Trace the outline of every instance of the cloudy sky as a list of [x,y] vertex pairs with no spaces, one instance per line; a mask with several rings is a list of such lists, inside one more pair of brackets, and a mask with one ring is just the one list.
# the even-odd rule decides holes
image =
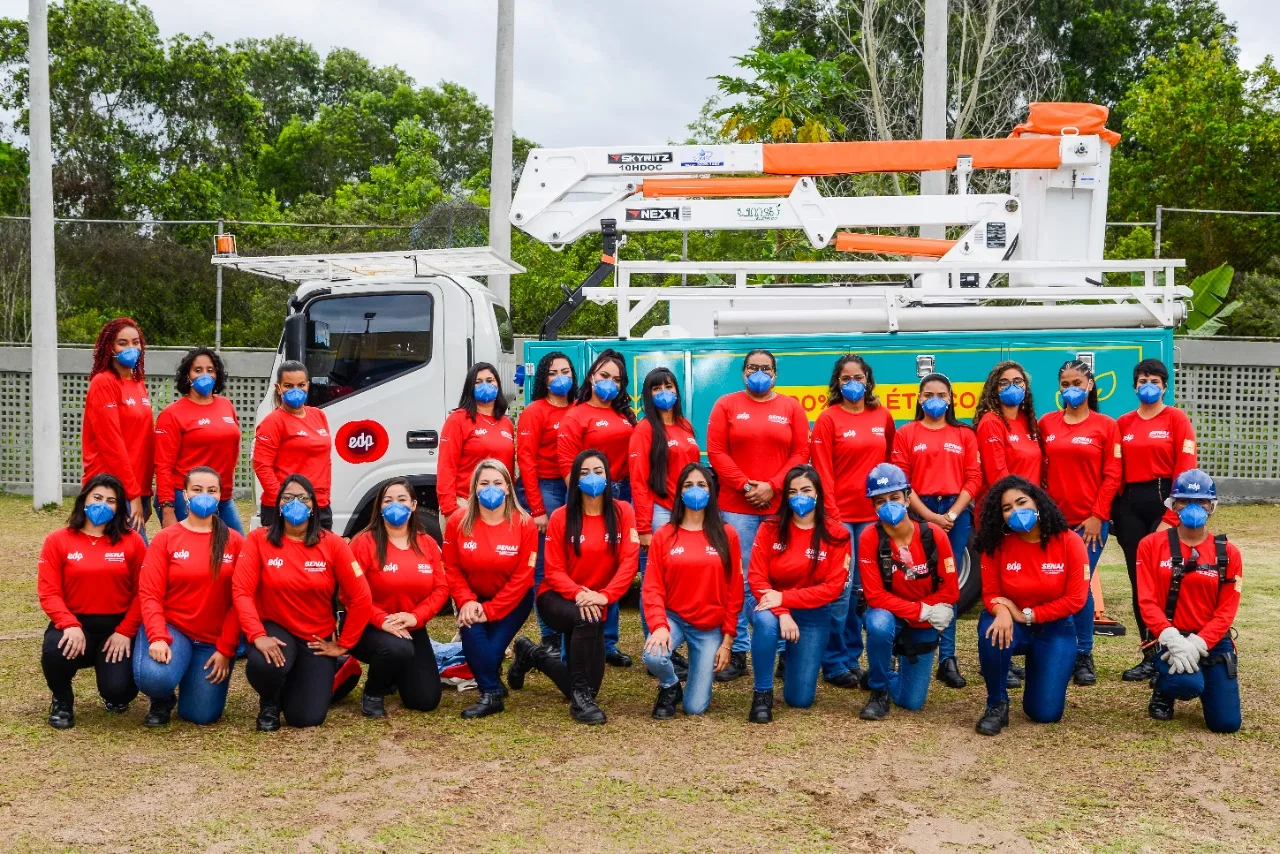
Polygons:
[[[515,123],[517,132],[546,146],[662,142],[679,137],[715,87],[710,75],[732,72],[732,57],[749,49],[754,37],[754,0],[517,0]],[[182,0],[148,0],[163,35],[207,31],[222,41],[284,33],[306,40],[323,52],[333,47],[351,47],[380,65],[398,64],[422,84],[451,79],[473,89],[488,103],[493,97],[495,0],[221,0],[213,5]],[[1238,22],[1243,62],[1253,66],[1269,53],[1280,56],[1280,16],[1275,13],[1276,0],[1218,0],[1225,12]],[[26,0],[0,0],[0,15],[26,17]]]

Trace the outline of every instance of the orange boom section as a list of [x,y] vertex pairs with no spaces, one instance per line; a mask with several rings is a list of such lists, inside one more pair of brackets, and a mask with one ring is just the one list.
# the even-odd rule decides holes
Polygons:
[[865,234],[844,232],[836,234],[835,249],[841,252],[862,252],[930,257],[942,257],[955,246],[956,241],[951,240]]
[[775,175],[834,175],[863,173],[929,171],[954,169],[959,156],[973,157],[973,167],[979,169],[1055,169],[1062,165],[1058,137],[1020,137],[994,140],[967,139],[878,142],[783,143],[763,145],[763,172]]
[[784,177],[744,178],[722,178],[647,180],[642,183],[641,189],[645,198],[678,197],[682,198],[701,197],[705,198],[756,197],[790,195],[800,177]]

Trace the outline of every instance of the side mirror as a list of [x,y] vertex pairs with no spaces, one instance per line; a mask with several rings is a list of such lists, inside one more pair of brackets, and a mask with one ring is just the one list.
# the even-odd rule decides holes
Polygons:
[[307,318],[305,312],[300,311],[287,317],[284,326],[283,343],[285,360],[304,361],[306,342]]

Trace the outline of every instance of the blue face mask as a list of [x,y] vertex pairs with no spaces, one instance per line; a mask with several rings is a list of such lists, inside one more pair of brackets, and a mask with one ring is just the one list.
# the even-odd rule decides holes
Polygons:
[[292,388],[282,394],[282,400],[288,407],[296,409],[301,407],[307,402],[307,394],[306,390],[299,388]]
[[557,396],[565,396],[570,392],[573,386],[573,381],[571,377],[564,375],[558,375],[549,381],[548,388],[550,393]]
[[890,501],[883,504],[876,510],[877,516],[883,523],[889,526],[895,526],[901,523],[907,517],[907,510],[906,505],[900,502]]
[[280,510],[281,515],[287,523],[295,527],[299,527],[306,523],[310,517],[312,508],[300,501],[295,499],[290,501],[283,506]]
[[746,381],[747,388],[754,394],[763,394],[769,391],[772,387],[774,383],[774,378],[764,371],[755,371],[747,376]]
[[218,497],[209,493],[199,493],[189,497],[186,502],[190,511],[196,518],[205,519],[217,512],[220,501]]
[[941,398],[933,397],[923,401],[921,405],[923,410],[926,415],[932,418],[939,418],[944,416],[947,411],[949,405],[947,401]]
[[491,510],[495,510],[503,506],[507,493],[500,487],[489,485],[480,489],[477,495],[480,504],[485,508]]
[[597,380],[593,385],[594,392],[599,399],[604,402],[610,402],[618,396],[619,392],[619,387],[616,381],[609,379]]
[[607,486],[606,478],[602,475],[593,473],[579,477],[579,488],[583,494],[592,497],[597,497],[604,493]]
[[1021,404],[1025,398],[1025,390],[1020,386],[1012,384],[999,391],[999,399],[1004,405],[1011,406],[1017,406]]
[[840,389],[842,397],[851,403],[855,403],[860,401],[865,397],[866,387],[862,382],[853,380],[841,385]]
[[798,516],[805,517],[812,513],[816,506],[816,498],[810,495],[797,493],[788,498],[788,502],[791,508]]
[[200,396],[205,397],[209,396],[213,391],[216,381],[216,376],[208,374],[201,374],[191,382],[192,387]]
[[1064,403],[1069,407],[1075,408],[1083,404],[1088,399],[1088,392],[1083,388],[1075,386],[1070,386],[1060,392]]
[[399,527],[405,525],[409,520],[412,512],[409,506],[403,503],[395,502],[396,503],[387,504],[382,507],[381,514],[385,521],[392,527]]
[[1192,529],[1199,529],[1204,527],[1208,521],[1209,515],[1208,511],[1201,505],[1196,503],[1191,503],[1184,507],[1178,514],[1180,522],[1186,527]]
[[691,486],[682,491],[682,499],[685,506],[690,510],[699,511],[705,509],[709,502],[710,494],[708,490],[698,486]]
[[476,401],[483,404],[492,403],[498,397],[498,386],[495,384],[484,382],[474,386],[473,393]]
[[661,411],[670,411],[676,404],[678,400],[678,396],[676,392],[668,390],[662,390],[654,393],[652,397],[655,406]]
[[1035,528],[1038,523],[1038,513],[1035,509],[1027,508],[1020,508],[1013,511],[1006,522],[1012,531],[1023,533],[1029,532]]
[[116,513],[115,509],[106,503],[98,502],[100,503],[86,504],[84,509],[87,518],[90,523],[96,526],[104,525],[114,517]]
[[1156,383],[1146,382],[1139,386],[1136,391],[1138,397],[1141,403],[1146,404],[1153,404],[1159,401],[1163,396],[1163,390]]
[[134,347],[130,347],[122,350],[115,354],[115,358],[120,365],[128,369],[133,369],[138,362],[141,356],[141,349]]

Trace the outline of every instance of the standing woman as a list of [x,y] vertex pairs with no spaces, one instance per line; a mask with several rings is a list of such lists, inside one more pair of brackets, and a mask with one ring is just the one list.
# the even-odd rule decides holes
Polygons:
[[201,347],[190,350],[179,363],[175,375],[175,385],[181,396],[161,412],[155,424],[156,487],[162,527],[168,527],[187,518],[188,510],[184,495],[185,475],[198,467],[208,467],[217,472],[222,485],[217,514],[228,527],[243,535],[242,523],[233,500],[234,474],[240,455],[241,430],[232,402],[221,394],[225,388],[226,374],[222,358],[212,349]]
[[141,621],[135,595],[139,571],[146,552],[146,543],[130,526],[125,488],[117,478],[108,474],[92,475],[76,499],[66,526],[47,534],[38,561],[37,592],[41,608],[51,619],[44,635],[41,657],[42,670],[53,697],[48,722],[57,730],[74,727],[74,697],[71,683],[78,669],[94,668],[98,690],[109,712],[123,712],[137,693],[129,660],[131,639]]
[[604,621],[609,606],[625,595],[636,573],[639,555],[639,538],[631,505],[613,498],[607,461],[602,453],[589,449],[579,454],[570,478],[567,504],[553,513],[548,527],[546,549],[546,589],[538,596],[538,607],[552,627],[566,638],[567,662],[561,659],[560,650],[549,651],[522,637],[515,642],[515,659],[507,674],[511,688],[522,688],[527,670],[536,669],[550,677],[569,702],[570,715],[579,723],[604,724],[607,718],[596,702],[605,669]]
[[[745,390],[724,395],[713,406],[708,425],[708,460],[720,484],[720,499],[724,521],[735,529],[745,559],[749,556],[759,527],[765,518],[778,512],[783,499],[782,487],[787,471],[809,460],[808,418],[799,402],[774,390],[778,367],[772,352],[756,348],[744,357],[742,373]],[[756,604],[750,590],[745,589],[728,666],[717,672],[716,681],[731,681],[747,674],[748,628]]]
[[117,317],[102,328],[95,343],[82,423],[83,486],[100,473],[118,477],[125,490],[126,504],[119,508],[129,525],[145,537],[145,522],[150,519],[155,446],[151,401],[145,386],[145,342],[137,322],[127,317]]
[[[1113,499],[1120,484],[1122,449],[1116,421],[1098,411],[1097,391],[1092,370],[1081,360],[1069,360],[1059,370],[1060,393],[1064,409],[1046,414],[1040,421],[1040,433],[1043,438],[1045,459],[1044,478],[1045,489],[1060,509],[1072,529],[1081,536],[1086,546],[1092,577],[1108,537]],[[1096,684],[1096,671],[1093,657],[1095,604],[1090,585],[1084,606],[1073,617],[1076,633],[1076,659],[1073,676],[1075,684],[1085,686]]]
[[175,704],[180,718],[204,726],[222,718],[240,635],[238,616],[232,605],[232,575],[244,538],[218,516],[223,486],[219,473],[210,467],[196,467],[186,475],[182,500],[191,513],[165,528],[152,541],[140,573],[138,592],[142,622],[134,645],[133,674],[140,691],[152,700],[143,724],[153,728],[169,724]]
[[818,675],[832,622],[832,603],[849,594],[850,535],[838,521],[828,519],[823,486],[816,470],[808,464],[792,468],[784,478],[782,493],[787,497],[776,520],[768,520],[760,527],[749,561],[749,586],[758,603],[753,611],[752,664],[755,685],[748,720],[756,724],[772,722],[774,669],[779,637],[786,642],[786,666],[783,688],[783,700],[792,708],[809,708],[814,702]]
[[[978,441],[973,430],[956,419],[954,397],[950,379],[935,372],[921,379],[914,422],[904,426],[895,436],[892,462],[900,467],[913,487],[909,497],[910,507],[921,520],[936,525],[946,532],[955,558],[960,561],[968,548],[973,520],[971,501],[981,488],[982,473]],[[955,623],[953,619],[940,638],[939,651],[940,659],[936,677],[950,688],[964,688],[967,683],[960,672],[955,654]]]
[[461,711],[462,718],[479,718],[504,711],[503,697],[506,691],[498,675],[506,650],[526,620],[533,606],[533,570],[537,555],[537,527],[516,503],[512,478],[502,461],[488,459],[480,461],[472,474],[467,507],[450,516],[444,534],[443,556],[448,583],[457,609],[457,620],[463,649],[481,694],[477,702]]
[[851,538],[851,563],[849,583],[831,608],[832,622],[829,640],[822,658],[823,680],[838,687],[853,688],[859,684],[862,674],[859,662],[864,645],[862,620],[858,613],[857,603],[862,586],[859,570],[857,549],[860,535],[875,519],[875,511],[865,493],[866,478],[873,468],[887,460],[892,450],[895,427],[892,414],[881,405],[875,394],[875,381],[871,366],[859,355],[846,354],[836,361],[829,384],[826,407],[815,422],[810,442],[811,460],[823,484],[831,517],[844,525]]
[[257,425],[252,452],[252,467],[262,488],[259,517],[262,527],[275,528],[279,512],[275,499],[287,477],[294,474],[302,475],[312,487],[316,504],[310,510],[322,527],[329,529],[333,526],[330,496],[332,476],[331,439],[327,417],[321,409],[308,406],[309,378],[305,365],[297,361],[283,361],[277,369],[274,393],[276,408]]
[[1137,595],[1136,562],[1138,544],[1149,534],[1178,524],[1177,516],[1164,505],[1175,477],[1197,466],[1196,441],[1194,429],[1186,413],[1163,402],[1168,386],[1169,374],[1165,365],[1155,358],[1138,362],[1133,371],[1133,385],[1140,402],[1138,409],[1119,416],[1118,427],[1123,447],[1123,468],[1122,487],[1113,504],[1112,518],[1115,535],[1124,553],[1133,596],[1134,612],[1143,649],[1143,660],[1122,674],[1124,681],[1147,681],[1155,676],[1153,636],[1147,628]]
[[1088,559],[1082,539],[1071,531],[1062,513],[1041,487],[1012,475],[993,485],[986,499],[975,544],[982,555],[982,595],[985,608],[978,621],[978,646],[980,665],[987,692],[987,706],[975,729],[980,734],[994,736],[1008,725],[1009,708],[1006,678],[1013,655],[1026,654],[1026,671],[1023,707],[1028,718],[1037,723],[1057,723],[1064,714],[1067,688],[1075,661],[1075,629],[1072,617],[1085,603],[1089,574]]
[[[279,509],[271,525],[253,530],[245,540],[233,574],[232,597],[249,648],[245,668],[247,680],[261,698],[257,726],[260,731],[278,731],[282,717],[291,727],[312,727],[324,723],[333,693],[338,659],[357,643],[369,619],[371,606],[369,586],[346,541],[320,525],[317,491],[306,477],[296,474],[285,477],[274,502]],[[347,610],[341,634],[335,639],[334,593]]]
[[[686,715],[703,715],[710,704],[714,674],[728,666],[744,594],[740,546],[736,530],[721,518],[716,497],[717,487],[709,468],[694,462],[682,469],[671,521],[656,532],[650,544],[650,565],[641,591],[650,632],[644,650],[645,665],[660,683],[652,717],[665,721],[675,717],[677,704],[682,704]],[[685,640],[689,643],[687,689],[683,691],[670,657]]]
[[370,666],[362,697],[362,714],[372,718],[386,718],[384,698],[395,687],[406,709],[431,712],[440,704],[441,688],[436,659],[425,625],[441,610],[449,593],[441,552],[434,539],[429,536],[418,514],[418,503],[410,480],[399,476],[384,483],[373,501],[378,512],[350,544],[353,555],[364,571],[371,593],[372,606],[368,625],[350,653]]
[[985,381],[975,412],[973,421],[980,451],[983,486],[973,503],[974,510],[980,510],[989,486],[1008,476],[1015,475],[1035,483],[1040,483],[1043,470],[1043,455],[1028,374],[1017,361],[1002,361],[993,368]]
[[507,404],[496,369],[489,363],[479,362],[472,366],[465,378],[458,406],[446,419],[441,432],[436,491],[441,516],[446,518],[467,504],[469,484],[476,465],[483,459],[498,459],[512,472],[515,467],[515,427],[506,415]]

